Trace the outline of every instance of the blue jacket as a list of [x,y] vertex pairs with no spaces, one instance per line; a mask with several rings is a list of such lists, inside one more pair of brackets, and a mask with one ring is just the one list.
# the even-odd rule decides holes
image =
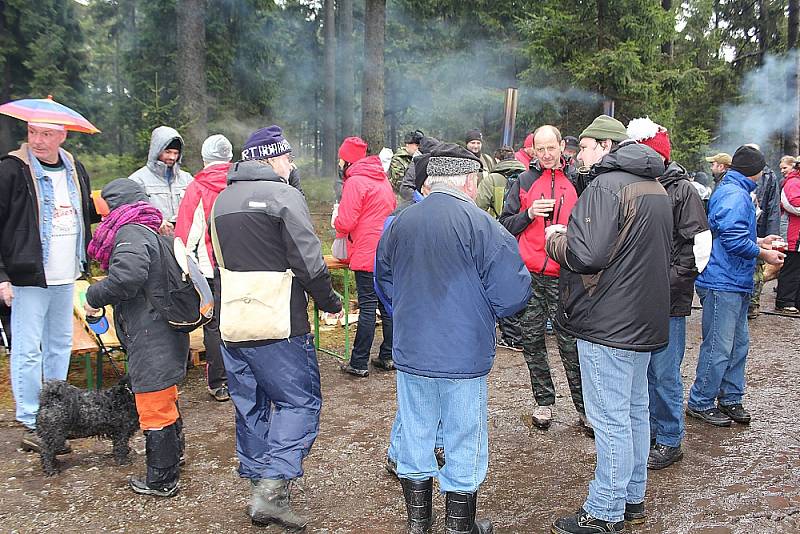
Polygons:
[[495,354],[495,318],[512,315],[525,307],[530,296],[530,276],[519,254],[517,242],[505,229],[464,194],[454,190],[437,187],[424,201],[410,206],[395,218],[379,242],[376,259],[375,281],[380,292],[393,308],[393,361],[400,371],[428,377],[447,378],[474,378],[489,374]]
[[708,207],[708,220],[713,239],[711,256],[708,266],[697,278],[696,285],[705,288],[720,291],[751,293],[753,289],[753,278],[756,261],[759,252],[756,233],[756,210],[750,195],[756,188],[756,184],[737,171],[729,170],[718,185],[710,199]]

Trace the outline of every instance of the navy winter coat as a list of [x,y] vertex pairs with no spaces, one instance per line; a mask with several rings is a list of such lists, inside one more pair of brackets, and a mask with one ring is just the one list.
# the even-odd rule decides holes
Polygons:
[[421,376],[445,378],[473,378],[486,375],[491,370],[495,353],[495,318],[512,315],[525,307],[530,297],[530,274],[522,261],[515,238],[463,193],[449,188],[436,187],[424,201],[408,207],[399,214],[385,232],[379,243],[376,260],[375,281],[379,291],[392,307],[394,324],[393,357],[396,367],[401,371]]

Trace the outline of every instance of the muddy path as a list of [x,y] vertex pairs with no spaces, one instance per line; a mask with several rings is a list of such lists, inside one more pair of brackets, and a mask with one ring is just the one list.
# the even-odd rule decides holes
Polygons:
[[[9,410],[0,411],[0,532],[177,532],[181,533],[258,532],[244,515],[250,487],[236,475],[232,405],[211,400],[206,393],[200,369],[193,369],[182,389],[181,401],[186,425],[188,447],[179,496],[165,501],[135,495],[126,488],[126,477],[144,471],[144,455],[135,454],[131,466],[114,466],[109,443],[90,439],[72,441],[73,453],[62,458],[64,471],[54,478],[43,478],[37,456],[17,450],[22,433]],[[800,403],[800,320],[764,315],[752,322],[746,405],[754,415],[752,425],[718,429],[688,420],[684,460],[668,469],[650,473],[647,495],[648,522],[632,532],[714,534],[718,533],[800,533],[800,437],[797,420]],[[494,519],[496,531],[509,533],[548,532],[550,521],[581,506],[594,465],[594,442],[580,432],[557,354],[550,350],[558,396],[551,430],[543,432],[531,427],[530,414],[534,406],[527,371],[521,354],[502,350],[490,377],[490,469],[479,498],[479,514]],[[324,401],[320,436],[306,463],[306,474],[296,501],[312,519],[310,533],[404,533],[404,507],[399,485],[382,467],[395,404],[394,375],[375,371],[365,380],[342,375],[334,358],[320,354]],[[689,320],[687,351],[682,373],[686,390],[693,381],[699,343],[699,310]],[[434,505],[440,516],[434,532],[443,532],[443,499],[437,496]],[[772,309],[771,283],[764,291],[764,309]],[[143,451],[143,439],[137,436],[132,447]],[[281,532],[272,526],[266,532]]]

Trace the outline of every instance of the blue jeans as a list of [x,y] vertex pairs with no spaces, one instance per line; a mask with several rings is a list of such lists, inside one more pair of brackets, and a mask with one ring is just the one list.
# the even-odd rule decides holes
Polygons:
[[233,348],[222,346],[223,359],[228,378],[229,391],[236,411],[236,444],[240,477],[252,479],[295,479],[303,475],[302,461],[308,454],[318,434],[321,405],[320,375],[312,335],[305,334],[270,344],[248,348]]
[[16,419],[28,428],[35,429],[41,388],[43,380],[65,380],[68,373],[71,355],[73,328],[72,322],[74,284],[53,285],[46,288],[13,286],[14,297],[11,309],[11,318],[13,334],[11,352],[11,378],[16,407]]
[[[402,425],[403,438],[397,444],[397,469],[399,477],[415,480],[424,480],[438,475],[441,492],[475,492],[486,477],[488,469],[488,392],[486,376],[470,379],[430,378],[397,371],[396,376],[399,414]],[[446,465],[439,471],[434,454],[439,424],[447,457]]]
[[374,288],[373,273],[364,271],[354,271],[358,295],[359,313],[358,325],[349,364],[354,368],[364,370],[368,369],[368,361],[374,338],[376,322],[376,308],[380,308],[381,314],[383,337],[379,352],[379,359],[384,360],[392,359],[392,319],[378,298]]
[[[396,462],[399,448],[399,445],[402,438],[402,424],[399,409],[396,412],[390,435],[390,442],[387,454],[389,458]],[[444,448],[444,443],[442,433],[441,421],[437,429],[436,442],[435,448]]]
[[647,473],[646,463],[649,451],[649,425],[647,371],[651,354],[608,347],[578,339],[577,343],[580,361],[586,415],[594,428],[597,457],[595,477],[589,484],[589,494],[583,507],[592,516],[603,520],[617,522],[623,519],[626,502],[636,504],[644,501]]
[[657,443],[671,447],[680,447],[684,434],[683,386],[680,371],[685,351],[686,325],[686,317],[671,317],[669,328],[669,342],[668,346],[652,353],[647,374],[649,389],[650,427],[651,437],[655,439]]
[[703,338],[698,359],[695,381],[689,393],[688,407],[694,410],[701,411],[713,408],[717,399],[721,405],[740,404],[744,395],[745,383],[745,368],[749,345],[749,335],[747,315],[750,298],[750,294],[711,290],[697,286],[696,290],[702,305],[702,334]]

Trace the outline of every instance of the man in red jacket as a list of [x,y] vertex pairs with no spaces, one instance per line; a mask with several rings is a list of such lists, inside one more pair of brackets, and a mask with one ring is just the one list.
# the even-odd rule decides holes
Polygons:
[[372,361],[374,367],[389,371],[394,369],[392,357],[392,320],[375,293],[373,278],[376,251],[385,220],[396,209],[396,198],[377,155],[366,157],[367,144],[360,137],[349,137],[342,143],[338,153],[344,172],[342,196],[334,223],[338,237],[347,236],[348,258],[350,269],[354,271],[358,295],[359,315],[357,331],[349,363],[341,367],[342,371],[358,377],[368,377],[368,360],[374,337],[376,308],[380,307],[382,322],[383,338],[378,359]]
[[[204,168],[187,187],[179,208],[175,229],[175,237],[180,238],[197,261],[210,286],[214,290],[214,263],[211,237],[207,229],[207,225],[213,205],[219,194],[227,186],[227,175],[232,157],[232,145],[226,137],[220,134],[207,137],[202,146],[202,154]],[[209,394],[216,400],[221,402],[230,400],[225,369],[221,353],[218,312],[213,319],[203,327],[204,343],[206,358],[206,374]]]
[[[522,344],[524,356],[529,369],[533,393],[538,406],[533,415],[533,421],[540,429],[547,429],[552,421],[552,406],[555,402],[555,392],[547,357],[545,333],[547,319],[555,314],[558,302],[558,282],[560,266],[545,253],[545,228],[553,224],[566,224],[577,198],[576,190],[565,173],[565,161],[562,155],[565,145],[559,130],[552,125],[538,127],[533,134],[533,149],[537,158],[510,188],[500,221],[518,240],[521,255],[532,276],[532,295],[522,321]],[[588,421],[585,416],[577,349],[575,338],[560,332],[556,332],[560,355],[563,362],[573,401],[583,425],[588,428]]]

